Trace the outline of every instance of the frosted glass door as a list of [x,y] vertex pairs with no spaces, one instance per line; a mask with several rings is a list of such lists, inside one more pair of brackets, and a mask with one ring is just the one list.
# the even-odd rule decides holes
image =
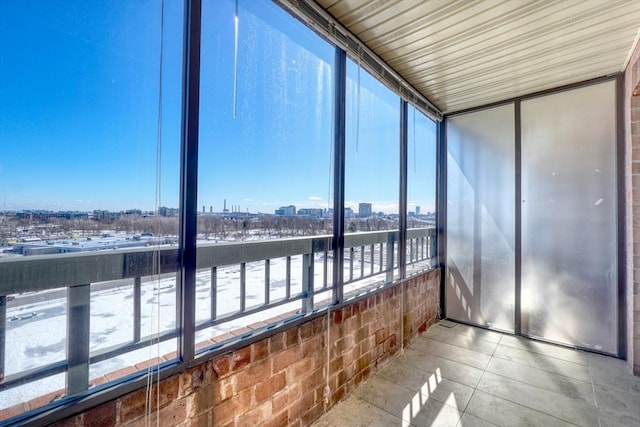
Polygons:
[[446,314],[450,318],[505,331],[513,331],[514,323],[515,263],[515,198],[514,105],[511,104],[452,117],[447,122],[447,144],[448,148],[447,175],[447,243]]
[[598,84],[524,101],[521,105],[522,157],[522,334],[613,354],[617,353],[616,178],[615,81]]

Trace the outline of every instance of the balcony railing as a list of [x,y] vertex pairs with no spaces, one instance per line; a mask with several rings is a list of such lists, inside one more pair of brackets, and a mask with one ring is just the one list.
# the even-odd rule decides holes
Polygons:
[[[90,365],[136,350],[177,338],[180,333],[177,319],[173,326],[147,336],[142,335],[142,286],[155,278],[175,278],[179,268],[179,253],[177,248],[163,247],[83,253],[8,258],[0,260],[0,392],[58,374],[65,374],[66,396],[83,392],[90,387]],[[210,289],[210,316],[196,322],[196,332],[289,303],[300,301],[298,313],[304,314],[330,302],[325,295],[332,289],[332,236],[316,236],[300,238],[198,245],[197,251],[197,277],[208,282]],[[13,344],[7,341],[7,308],[8,296],[22,295],[10,304],[19,304],[19,300],[37,299],[41,294],[51,298],[66,298],[67,314],[65,339],[67,356],[62,360],[6,375],[6,348]],[[397,268],[398,230],[345,234],[345,254],[343,262],[344,285],[392,283]],[[123,282],[132,285],[133,304],[130,341],[91,352],[90,313],[92,291],[122,286]],[[406,257],[408,266],[414,266],[416,271],[431,268],[436,261],[435,228],[407,229]],[[234,265],[239,272],[239,280],[225,278],[225,285],[237,283],[239,298],[237,310],[220,314],[218,296],[221,283],[220,270]],[[285,264],[284,292],[274,293],[271,286],[271,271],[274,260]],[[264,282],[247,281],[247,264],[256,262],[264,265]],[[292,286],[292,261],[301,258],[301,286]],[[248,300],[248,292],[263,285],[262,301]],[[324,301],[313,301],[321,294]]]

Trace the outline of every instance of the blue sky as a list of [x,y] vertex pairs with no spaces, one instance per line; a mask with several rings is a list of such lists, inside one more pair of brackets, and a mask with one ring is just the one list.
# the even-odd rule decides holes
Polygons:
[[[156,164],[160,63],[160,1],[36,1],[0,0],[0,209],[152,209],[157,205],[178,206],[178,190],[182,40],[182,2],[165,0],[163,63],[161,165]],[[332,176],[331,168],[333,47],[267,0],[240,1],[236,105],[234,118],[234,1],[204,1],[203,22],[198,205],[220,211],[224,200],[252,212],[270,212],[282,205],[331,208]],[[398,184],[398,98],[352,61],[348,67],[346,204],[356,207],[358,202],[372,202],[376,211],[397,212]],[[420,161],[410,174],[409,199],[427,211],[434,198],[431,179],[435,177],[435,151],[430,145],[436,127],[419,113],[415,132],[410,130],[409,155],[417,154]],[[160,184],[160,199],[156,198],[156,184]]]

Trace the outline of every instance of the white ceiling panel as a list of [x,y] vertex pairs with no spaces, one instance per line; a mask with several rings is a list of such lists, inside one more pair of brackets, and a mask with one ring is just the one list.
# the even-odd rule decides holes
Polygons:
[[517,0],[315,0],[318,5],[331,15],[416,89],[442,111],[448,113],[621,72],[637,42],[640,25],[640,0],[541,0],[537,1]]

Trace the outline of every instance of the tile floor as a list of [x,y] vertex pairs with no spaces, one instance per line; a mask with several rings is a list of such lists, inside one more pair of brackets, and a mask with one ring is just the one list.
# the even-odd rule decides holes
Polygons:
[[389,426],[531,426],[640,427],[640,377],[633,377],[626,368],[625,362],[614,358],[578,351],[451,322],[444,321],[433,326],[421,336],[417,337],[405,351],[359,387],[346,399],[315,423],[314,427]]

